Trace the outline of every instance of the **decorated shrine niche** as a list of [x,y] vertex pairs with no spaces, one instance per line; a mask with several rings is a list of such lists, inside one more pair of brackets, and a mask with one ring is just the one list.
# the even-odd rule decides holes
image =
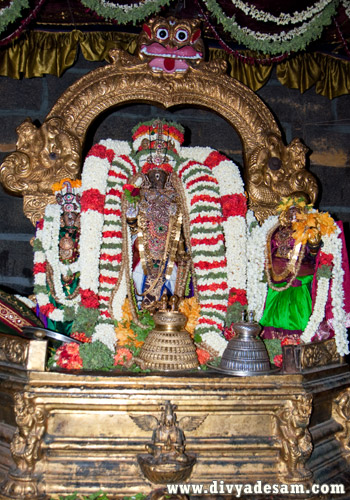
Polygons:
[[[340,358],[348,353],[346,330],[350,305],[346,292],[348,273],[341,228],[330,216],[312,208],[318,192],[315,179],[306,169],[306,148],[298,138],[286,145],[271,112],[253,92],[227,75],[224,61],[205,62],[198,22],[157,18],[144,25],[137,58],[116,49],[110,53],[111,63],[82,77],[59,98],[40,128],[27,119],[18,129],[17,150],[6,158],[0,170],[1,181],[8,190],[24,197],[24,212],[37,227],[34,249],[35,297],[43,329],[26,327],[28,347],[21,359],[11,337],[2,341],[1,376],[10,381],[11,374],[21,371],[22,388],[8,384],[1,394],[12,401],[17,427],[7,458],[16,465],[8,472],[1,491],[7,499],[77,491],[85,493],[94,484],[116,494],[136,494],[172,480],[166,473],[208,484],[211,472],[225,481],[232,480],[233,470],[240,482],[254,482],[258,478],[289,483],[332,480],[339,471],[346,471],[349,391],[349,371]],[[193,106],[216,112],[234,128],[242,141],[244,176],[233,161],[214,148],[183,145],[184,131],[181,123],[156,118],[136,123],[127,142],[116,137],[103,139],[82,158],[87,131],[97,117],[111,108],[139,101],[168,109],[174,106]],[[273,296],[278,293],[285,311],[304,300],[303,322],[280,323]],[[245,347],[230,349],[244,354],[234,370],[222,366],[224,355],[237,339]],[[253,340],[261,326],[266,327],[261,335],[269,349],[260,371]],[[66,336],[46,366],[47,332]],[[89,485],[79,471],[89,463]],[[299,319],[299,312],[294,310],[292,320]],[[245,370],[250,361],[256,370]],[[156,464],[155,475],[148,472]],[[100,370],[110,371],[106,378]]]

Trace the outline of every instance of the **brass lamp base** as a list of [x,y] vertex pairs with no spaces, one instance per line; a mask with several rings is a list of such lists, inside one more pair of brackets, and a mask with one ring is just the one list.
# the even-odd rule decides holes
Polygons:
[[195,346],[188,332],[184,330],[184,326],[187,320],[183,314],[177,311],[162,311],[154,314],[155,327],[149,334],[136,361],[142,369],[148,369],[162,371],[181,371],[195,369],[198,367],[198,360]]

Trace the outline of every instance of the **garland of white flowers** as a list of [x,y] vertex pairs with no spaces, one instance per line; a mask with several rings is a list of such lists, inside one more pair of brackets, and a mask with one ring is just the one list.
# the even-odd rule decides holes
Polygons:
[[130,22],[134,24],[138,21],[141,21],[147,18],[151,15],[161,10],[161,8],[169,4],[171,0],[144,0],[141,2],[130,5],[114,3],[108,2],[104,0],[81,0],[82,4],[106,19],[116,20],[120,24],[126,24]]
[[247,229],[247,293],[248,309],[254,312],[254,319],[259,322],[263,314],[268,287],[265,279],[264,281],[265,257],[265,250],[267,235],[273,227],[278,221],[278,216],[269,216],[260,227],[252,211],[248,211],[246,219]]
[[[92,341],[100,341],[113,351],[117,340],[114,327],[114,318],[120,320],[122,313],[121,308],[127,294],[125,273],[123,272],[121,208],[122,187],[133,173],[133,168],[125,158],[129,159],[130,147],[125,141],[113,141],[109,139],[99,143],[116,154],[111,162],[107,158],[103,160],[108,168],[106,183],[106,194],[102,225],[100,229],[100,245],[98,254],[96,253],[99,274],[96,283],[98,288],[99,308],[99,317],[92,336]],[[92,155],[92,161],[95,165],[96,172],[98,172],[98,158]],[[113,320],[110,313],[110,302],[114,291],[117,286],[117,293],[114,293],[112,302]],[[81,186],[84,188],[84,178]],[[101,254],[105,257],[102,261]]]
[[[231,161],[221,155],[217,162],[213,163],[212,169],[206,166],[210,159],[210,155],[217,152],[210,148],[189,147],[180,149],[180,156],[190,159],[188,163],[181,164],[178,171],[184,185],[191,224],[190,225],[191,241],[196,243],[193,259],[197,282],[199,289],[203,285],[208,287],[208,291],[200,294],[199,300],[202,308],[196,332],[200,334],[203,342],[221,356],[227,344],[220,332],[224,325],[229,289],[233,287],[246,290],[246,265],[244,256],[246,247],[245,226],[245,221],[243,217],[230,217],[225,221],[214,225],[210,222],[193,223],[198,213],[206,214],[219,219],[222,215],[220,201],[223,196],[230,195],[244,195],[243,183],[237,166]],[[204,258],[211,262],[216,261],[218,266],[215,270],[200,269],[199,264]],[[203,180],[195,183],[188,187],[190,182],[204,176],[215,177],[217,184]],[[206,244],[207,238],[215,238],[221,235],[225,236],[223,241],[219,239],[215,245]],[[219,263],[220,255],[224,255],[226,262]],[[207,198],[203,202],[199,200],[200,194]],[[211,286],[218,287],[217,291],[209,290]],[[225,288],[218,289],[225,282]],[[205,258],[200,254],[205,251]],[[202,238],[203,244],[199,243]]]
[[232,0],[232,4],[236,7],[243,11],[245,14],[258,21],[267,22],[272,22],[278,25],[296,24],[307,20],[314,16],[323,10],[326,6],[330,4],[334,0],[321,0],[313,5],[307,7],[305,11],[299,12],[295,12],[291,14],[281,12],[278,17],[268,12],[257,9],[254,5],[250,5],[245,3],[241,0]]
[[[210,346],[220,354],[225,340],[221,338],[219,332],[223,329],[228,298],[226,254],[223,240],[218,238],[215,244],[207,245],[206,238],[216,237],[223,233],[223,229],[220,223],[221,215],[221,208],[219,192],[217,182],[202,180],[203,175],[214,179],[209,168],[194,161],[190,161],[179,168],[179,175],[185,187],[187,206],[190,219],[190,228],[193,266],[196,277],[199,299],[201,310],[195,333],[200,334],[203,342],[207,343],[206,334],[216,330],[214,345]],[[194,201],[194,196],[207,196],[214,199],[208,202]],[[206,218],[219,221],[214,224],[212,221],[205,222]],[[212,292],[211,287],[218,287],[216,291]]]
[[317,285],[316,300],[308,324],[300,338],[305,342],[310,342],[312,338],[317,332],[319,326],[325,315],[325,309],[329,293],[329,287],[331,287],[332,310],[333,314],[332,327],[334,331],[338,354],[345,355],[349,353],[347,337],[346,320],[344,305],[344,297],[343,282],[344,272],[342,268],[342,241],[339,237],[341,229],[337,228],[335,232],[330,235],[323,236],[323,242],[322,253],[333,255],[333,264],[332,279],[321,276],[318,280]]
[[[54,293],[59,303],[65,307],[72,308],[76,311],[80,298],[78,294],[70,298],[66,296],[63,289],[61,277],[68,274],[75,275],[80,269],[80,256],[75,262],[68,264],[63,264],[59,259],[58,247],[60,224],[60,220],[62,209],[60,205],[56,204],[51,204],[46,207],[42,228],[37,227],[35,246],[40,247],[34,251],[34,271],[36,266],[41,264],[42,269],[38,272],[34,272],[34,290],[39,308],[43,308],[50,304],[48,289],[47,273],[48,271],[47,266],[50,266],[52,274]],[[65,322],[65,308],[61,309],[52,305],[52,310],[45,314],[53,321]],[[79,188],[74,191],[80,192]]]
[[321,34],[325,26],[329,25],[339,3],[339,0],[335,0],[324,7],[324,9],[316,15],[312,17],[310,21],[304,22],[302,25],[287,32],[283,31],[280,33],[275,34],[256,32],[247,28],[242,28],[236,21],[234,16],[230,17],[225,14],[219,5],[216,0],[204,0],[207,7],[222,25],[224,29],[234,37],[239,42],[251,49],[266,53],[273,54],[284,52],[289,52],[302,50],[312,41],[318,38]]
[[[246,290],[246,232],[246,224],[244,216],[230,216],[227,220],[222,223],[224,228],[227,264],[228,284],[229,289],[234,288]],[[238,168],[233,162],[228,159],[220,162],[217,166],[213,168],[213,172],[218,181],[221,197],[236,194],[244,195],[244,190],[243,181]]]

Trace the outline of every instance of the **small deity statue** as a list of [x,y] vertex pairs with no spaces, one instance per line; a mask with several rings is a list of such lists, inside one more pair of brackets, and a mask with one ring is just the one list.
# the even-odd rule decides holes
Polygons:
[[[168,151],[174,148],[174,143],[169,135],[163,133],[163,123],[156,120],[152,126],[156,133],[156,140],[143,139],[139,153],[142,166],[141,183],[140,189],[137,193],[137,201],[132,200],[126,212],[126,217],[132,233],[133,253],[133,276],[136,298],[139,308],[153,310],[163,294],[183,296],[189,270],[190,258],[186,248],[182,225],[184,217],[184,212],[179,194],[176,188],[175,178],[170,169]],[[146,154],[146,164],[141,160]]]
[[263,316],[259,322],[265,327],[261,336],[265,339],[277,338],[282,341],[286,336],[297,341],[307,325],[312,310],[311,291],[311,286],[315,270],[316,256],[321,245],[321,234],[319,229],[315,227],[313,232],[309,235],[305,244],[295,241],[293,223],[301,213],[311,209],[307,204],[307,195],[301,193],[289,198],[288,202],[279,206],[279,223],[269,233],[266,248],[267,259],[265,265],[265,270],[269,287]]
[[162,411],[158,426],[154,429],[152,437],[152,443],[147,445],[147,450],[153,457],[153,462],[159,464],[171,461],[180,462],[187,462],[188,458],[184,452],[185,450],[185,437],[183,432],[176,423],[176,415],[174,412],[176,406],[172,405],[170,401],[165,401]]
[[[274,352],[277,344],[272,348],[273,339],[286,343],[295,343],[325,340],[334,336],[336,328],[342,334],[336,333],[337,348],[347,353],[346,333],[347,315],[349,300],[342,278],[347,274],[347,260],[342,243],[342,231],[327,213],[320,213],[307,204],[307,196],[302,193],[295,193],[293,197],[283,198],[278,208],[280,221],[268,233],[266,247],[265,271],[268,287],[264,311],[260,323],[264,328],[261,336]],[[333,320],[335,314],[333,286],[342,286],[344,294],[344,301],[341,312],[342,319]]]

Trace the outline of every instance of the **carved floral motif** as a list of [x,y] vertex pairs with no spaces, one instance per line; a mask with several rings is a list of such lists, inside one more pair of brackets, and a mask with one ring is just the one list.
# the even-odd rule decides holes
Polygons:
[[23,364],[26,362],[28,353],[28,347],[29,343],[20,339],[11,339],[3,336],[0,340],[0,360],[2,355],[9,361],[13,363],[19,364]]
[[334,339],[330,339],[330,340],[323,342],[307,344],[301,346],[301,368],[306,369],[324,366],[332,364],[339,363],[341,358],[337,351],[337,347]]

